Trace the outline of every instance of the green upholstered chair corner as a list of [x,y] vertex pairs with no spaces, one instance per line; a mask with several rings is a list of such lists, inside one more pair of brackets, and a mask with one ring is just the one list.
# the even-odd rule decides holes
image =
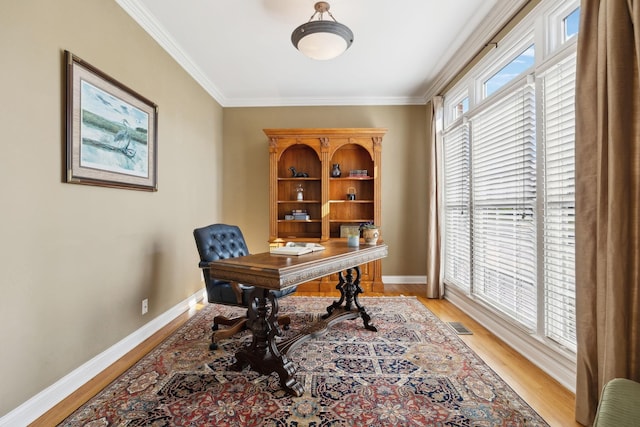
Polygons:
[[640,383],[628,379],[620,378],[616,378],[609,381],[604,387],[602,392],[593,426],[596,427],[633,427],[640,426]]

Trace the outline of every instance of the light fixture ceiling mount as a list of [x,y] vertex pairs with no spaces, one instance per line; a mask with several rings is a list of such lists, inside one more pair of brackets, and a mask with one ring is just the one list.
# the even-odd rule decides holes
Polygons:
[[[321,1],[314,4],[315,11],[307,23],[301,25],[294,30],[291,36],[291,40],[294,46],[305,55],[311,58],[321,60],[325,60],[334,58],[340,55],[350,47],[354,38],[352,31],[345,25],[337,22],[329,10],[330,6],[328,2]],[[323,20],[324,13],[327,13],[332,20]],[[318,20],[312,20],[318,15]]]

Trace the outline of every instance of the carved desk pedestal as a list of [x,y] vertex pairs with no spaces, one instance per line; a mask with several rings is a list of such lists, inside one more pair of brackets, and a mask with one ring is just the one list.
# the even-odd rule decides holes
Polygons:
[[[332,325],[343,320],[361,317],[367,330],[377,331],[370,323],[371,319],[366,310],[358,301],[358,295],[363,292],[360,283],[360,265],[372,261],[383,258],[387,255],[387,246],[383,244],[358,248],[347,247],[346,241],[337,241],[328,243],[324,251],[298,256],[273,255],[266,253],[215,261],[209,265],[211,275],[219,279],[231,280],[254,286],[247,325],[253,334],[252,342],[237,352],[233,369],[241,370],[248,366],[258,372],[266,375],[276,372],[279,376],[281,385],[287,392],[300,397],[304,391],[302,386],[294,379],[295,365],[285,356],[288,352],[308,339],[321,335]],[[327,312],[319,322],[308,325],[294,336],[278,343],[275,336],[281,336],[282,332],[277,322],[278,312],[278,302],[269,291],[286,288],[334,273],[339,273],[339,281],[336,287],[340,292],[340,299],[327,307]]]

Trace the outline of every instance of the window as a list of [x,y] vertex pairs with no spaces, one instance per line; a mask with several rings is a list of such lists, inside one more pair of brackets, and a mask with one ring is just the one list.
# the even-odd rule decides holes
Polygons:
[[534,329],[536,318],[535,302],[536,298],[536,251],[535,247],[536,231],[535,223],[536,195],[535,107],[533,86],[526,83],[526,77],[520,85],[489,107],[472,118],[472,163],[471,170],[473,217],[471,260],[473,264],[473,293],[512,318],[528,329]]
[[[443,131],[444,273],[445,287],[460,291],[471,301],[494,315],[490,320],[519,326],[518,330],[562,354],[575,354],[575,134],[575,56],[580,11],[576,0],[544,1],[506,38],[451,89],[450,109],[463,113],[452,114]],[[481,89],[482,99],[467,98],[468,105],[460,107],[464,90],[473,87]],[[534,38],[549,48],[535,56]]]
[[531,45],[505,66],[486,81],[484,83],[484,96],[487,97],[523,73],[524,71],[533,66],[535,53],[534,45]]
[[465,98],[454,106],[453,119],[455,119],[459,118],[468,111],[469,107],[469,101],[468,97],[465,97]]
[[454,94],[448,98],[445,103],[445,108],[447,112],[446,117],[447,122],[452,122],[459,119],[468,112],[470,103],[469,101],[469,97],[467,94],[467,90],[463,90],[458,93]]
[[563,19],[564,37],[564,41],[568,40],[573,37],[577,35],[579,28],[579,24],[580,8],[577,8]]
[[468,125],[465,121],[443,136],[445,181],[447,190],[445,194],[445,235],[449,237],[445,241],[445,248],[447,255],[447,261],[445,265],[445,276],[452,284],[469,291],[471,279],[470,262],[470,178],[469,174],[470,166],[469,140]]
[[572,54],[549,69],[542,75],[543,147],[544,170],[543,177],[543,209],[544,213],[543,238],[545,318],[545,335],[559,344],[576,351],[575,334],[576,330],[575,309],[575,143],[575,108],[574,101],[576,56]]

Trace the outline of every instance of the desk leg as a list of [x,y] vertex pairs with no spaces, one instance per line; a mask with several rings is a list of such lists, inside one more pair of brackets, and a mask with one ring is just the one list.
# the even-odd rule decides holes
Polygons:
[[279,308],[277,299],[266,289],[255,287],[251,295],[252,301],[249,307],[247,326],[252,332],[253,336],[251,344],[247,345],[236,353],[236,361],[230,368],[234,370],[239,371],[250,365],[252,369],[262,374],[268,375],[275,371],[279,376],[281,386],[289,393],[298,397],[303,394],[304,390],[301,384],[297,382],[293,376],[296,369],[293,363],[287,359],[286,354],[281,354],[276,344],[275,336],[281,336],[282,332],[277,321]]
[[[327,307],[327,314],[322,316],[323,319],[336,318],[351,318],[362,317],[366,329],[376,332],[377,328],[370,324],[371,318],[366,311],[365,307],[361,305],[358,299],[358,295],[364,292],[360,286],[361,272],[359,266],[352,268],[348,268],[345,276],[341,271],[339,274],[339,281],[336,287],[340,292],[340,299]],[[353,303],[357,308],[357,312],[352,311]],[[353,275],[353,269],[356,272],[355,281]],[[335,313],[333,311],[337,309],[340,309]],[[344,307],[341,306],[344,302]]]

